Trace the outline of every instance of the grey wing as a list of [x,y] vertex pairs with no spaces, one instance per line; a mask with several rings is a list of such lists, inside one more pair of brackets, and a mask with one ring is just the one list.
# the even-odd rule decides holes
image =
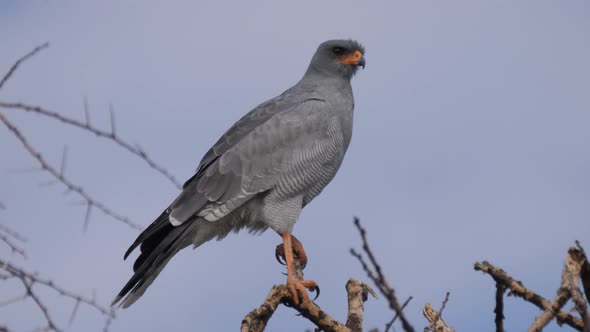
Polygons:
[[[184,188],[182,193],[171,205],[170,219],[173,225],[179,225],[196,214],[210,221],[216,220],[226,215],[258,193],[266,191],[273,187],[290,164],[296,150],[307,143],[313,144],[313,132],[326,132],[319,127],[326,125],[319,117],[326,113],[317,111],[326,104],[322,101],[309,100],[281,112],[276,112],[245,134],[237,142],[226,138],[227,146],[223,152],[212,152],[214,157],[209,160],[205,157],[196,175]],[[233,135],[223,135],[229,138]]]
[[292,96],[289,90],[279,96],[259,105],[245,115],[226,131],[214,145],[205,155],[199,164],[196,171],[195,175],[184,184],[183,188],[189,185],[197,177],[213,162],[247,135],[254,129],[267,121],[276,114],[286,111],[297,105],[297,99]]

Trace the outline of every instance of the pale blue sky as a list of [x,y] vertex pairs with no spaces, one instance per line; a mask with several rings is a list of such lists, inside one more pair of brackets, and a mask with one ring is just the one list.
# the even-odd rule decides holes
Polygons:
[[[134,2],[108,1],[1,1],[0,6],[0,71],[5,72],[15,59],[47,40],[52,46],[25,64],[0,93],[0,100],[38,104],[72,117],[83,118],[82,99],[88,97],[94,124],[108,129],[108,104],[114,104],[120,136],[143,147],[182,181],[190,176],[201,157],[220,134],[249,109],[288,88],[301,77],[318,43],[330,38],[354,38],[366,46],[367,67],[353,79],[356,107],[353,142],[338,177],[304,212],[294,230],[311,257],[305,275],[317,281],[323,290],[317,303],[339,319],[345,318],[345,281],[350,277],[367,280],[347,249],[360,246],[351,218],[358,215],[368,230],[371,243],[400,298],[415,296],[406,311],[418,330],[426,323],[420,312],[425,302],[440,303],[446,291],[452,292],[444,318],[459,331],[493,331],[494,284],[489,277],[472,271],[473,262],[487,258],[550,299],[558,286],[565,250],[578,238],[590,251],[590,4],[586,1],[300,1],[288,4],[266,0],[233,4],[211,1]],[[93,292],[105,306],[131,276],[131,262],[123,262],[122,255],[138,233],[94,210],[88,233],[82,233],[84,210],[73,195],[63,196],[62,186],[38,187],[49,179],[48,174],[18,172],[37,164],[8,132],[0,128],[0,199],[8,208],[0,211],[0,222],[28,236],[28,261],[14,260],[71,289],[89,295]],[[281,238],[269,232],[257,237],[241,234],[177,255],[139,302],[118,314],[111,331],[236,331],[244,315],[261,302],[272,285],[286,280],[274,258],[274,248]],[[69,147],[67,175],[114,209],[147,226],[175,196],[178,190],[154,171],[110,143],[77,130],[15,110],[3,111],[50,161],[58,165],[64,143]],[[18,332],[37,326],[42,317],[30,302],[0,309],[0,320]],[[525,330],[539,311],[512,297],[506,301],[506,325],[511,332]],[[281,308],[268,326],[270,331],[301,331],[312,326],[289,309]],[[368,301],[365,328],[382,327],[391,315],[382,299]],[[100,331],[102,319],[82,308],[70,331]],[[56,319],[65,328],[73,302],[46,294]],[[1,283],[0,299],[21,292],[18,283]]]

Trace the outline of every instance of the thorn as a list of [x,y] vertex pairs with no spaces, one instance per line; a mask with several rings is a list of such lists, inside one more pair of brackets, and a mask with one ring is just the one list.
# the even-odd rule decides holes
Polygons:
[[74,320],[80,304],[80,302],[79,298],[76,302],[71,314],[70,317],[68,325],[70,327]]
[[116,128],[115,123],[114,108],[112,104],[109,104],[110,119],[111,125],[111,135],[113,138],[116,137]]
[[62,159],[60,169],[60,176],[62,177],[64,176],[65,168],[66,168],[67,154],[68,150],[67,145],[64,145],[63,151],[62,154]]
[[87,206],[86,213],[83,226],[83,232],[85,233],[87,231],[90,218],[91,211],[93,203],[89,202],[88,201]]
[[83,109],[84,107],[86,126],[89,127],[90,127],[91,122],[90,117],[89,107],[88,100],[86,96],[84,96],[83,105]]

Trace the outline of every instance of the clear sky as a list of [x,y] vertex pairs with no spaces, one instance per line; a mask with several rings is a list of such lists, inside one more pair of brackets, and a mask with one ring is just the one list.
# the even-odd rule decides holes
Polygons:
[[[368,230],[371,243],[400,298],[415,296],[406,311],[418,330],[426,324],[420,313],[425,302],[440,303],[446,291],[452,292],[444,317],[458,331],[493,331],[494,284],[489,276],[473,271],[474,261],[488,259],[549,299],[559,286],[562,264],[568,247],[577,239],[590,251],[590,7],[589,1],[301,1],[294,2],[258,1],[227,3],[216,1],[0,1],[0,71],[5,72],[16,59],[47,40],[52,46],[25,64],[0,93],[0,100],[39,104],[68,116],[83,119],[83,98],[88,97],[93,125],[109,128],[108,104],[114,104],[118,132],[124,139],[139,144],[180,180],[190,177],[202,155],[232,123],[254,106],[282,92],[301,78],[317,45],[326,39],[353,38],[365,44],[367,67],[353,79],[356,107],[353,141],[340,172],[324,193],[305,210],[293,232],[303,242],[310,257],[305,276],[317,281],[323,291],[317,303],[337,318],[345,318],[345,282],[350,277],[367,280],[348,250],[361,244],[351,222],[358,215]],[[0,200],[7,208],[0,211],[0,222],[27,236],[27,261],[9,255],[9,249],[1,246],[3,256],[69,288],[108,304],[131,275],[132,262],[123,262],[122,254],[139,233],[94,210],[87,233],[81,232],[85,210],[75,195],[63,195],[63,186],[39,186],[50,179],[46,173],[22,171],[37,165],[8,131],[0,127]],[[274,261],[274,247],[281,239],[270,231],[256,237],[243,233],[177,255],[136,305],[119,312],[111,331],[236,331],[245,313],[260,304],[273,284],[284,282],[283,268]],[[114,145],[76,129],[15,110],[1,110],[53,164],[59,165],[64,144],[68,146],[67,176],[120,213],[147,226],[179,192],[166,179]],[[30,301],[0,308],[0,321],[17,331],[28,330],[42,323],[41,315]],[[521,299],[506,300],[506,325],[510,331],[524,331],[539,312]],[[312,326],[289,309],[281,308],[268,326],[270,331],[302,331]],[[365,328],[382,327],[391,316],[383,299],[368,301]],[[101,331],[102,319],[84,307],[68,330]],[[72,302],[44,292],[58,323],[67,328]],[[0,299],[22,293],[17,283],[0,283]]]

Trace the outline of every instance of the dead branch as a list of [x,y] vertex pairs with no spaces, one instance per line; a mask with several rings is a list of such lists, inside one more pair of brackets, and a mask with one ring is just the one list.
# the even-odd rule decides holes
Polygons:
[[[443,332],[453,332],[456,331],[452,328],[448,327],[444,321],[441,316],[442,314],[442,310],[436,311],[430,303],[426,303],[425,308],[424,306],[423,313],[424,317],[428,320],[429,326],[424,329],[424,331]],[[444,310],[444,304],[443,307]]]
[[374,297],[376,297],[375,292],[366,284],[351,278],[346,284],[346,288],[348,296],[348,310],[346,326],[353,332],[362,332],[362,325],[364,318],[364,303],[368,298],[369,293]]
[[587,302],[590,303],[590,262],[584,250],[578,240],[575,243],[575,250],[579,251],[580,260],[582,261],[581,265],[580,278],[581,278]]
[[[375,295],[374,291],[367,285],[351,278],[346,284],[346,288],[348,296],[348,311],[346,324],[341,323],[332,317],[311,301],[306,304],[301,303],[299,306],[294,306],[292,296],[286,285],[275,285],[271,289],[263,304],[246,315],[242,321],[240,331],[245,332],[260,332],[264,330],[268,322],[280,304],[290,307],[294,309],[317,326],[320,330],[330,332],[362,332],[362,324],[364,317],[364,307],[363,303],[367,300],[369,294]],[[296,279],[303,280],[303,267],[297,258],[293,262]],[[277,255],[284,257],[284,252],[279,249],[280,245],[277,249]]]
[[496,305],[494,310],[495,318],[496,332],[505,332],[503,321],[505,317],[503,313],[504,309],[503,299],[506,288],[502,283],[496,283]]
[[562,277],[564,286],[566,287],[574,303],[574,308],[580,315],[584,323],[584,332],[590,332],[590,317],[587,311],[587,304],[581,291],[579,286],[582,274],[582,270],[584,263],[587,263],[587,259],[584,250],[576,240],[577,247],[571,247],[568,252]]
[[[397,313],[395,313],[395,314],[391,320],[385,325],[385,331],[383,332],[389,332],[397,318],[399,317]],[[402,312],[409,303],[413,298],[411,295],[402,305],[401,310],[402,308]]]
[[16,278],[22,283],[26,294],[10,301],[5,301],[3,305],[13,303],[24,298],[31,298],[42,313],[47,323],[45,330],[58,331],[62,331],[55,322],[50,313],[48,307],[44,304],[39,295],[34,289],[34,285],[40,285],[50,289],[65,297],[69,298],[75,301],[74,309],[72,312],[70,322],[75,318],[79,305],[83,304],[96,310],[106,317],[105,329],[107,328],[111,321],[115,316],[114,310],[105,308],[97,303],[94,299],[90,299],[60,287],[50,280],[40,278],[35,274],[27,271],[15,265],[0,259],[0,268],[8,273],[7,278]]
[[545,310],[541,315],[537,316],[535,320],[531,326],[528,330],[530,332],[537,332],[541,331],[555,316],[565,305],[569,299],[570,295],[568,291],[564,286],[562,281],[562,286],[558,289],[557,294],[553,301],[549,310]]
[[0,112],[0,120],[14,135],[22,144],[27,152],[37,160],[41,166],[41,170],[45,171],[52,175],[55,179],[67,187],[68,190],[77,193],[85,202],[87,207],[86,211],[86,215],[84,223],[84,227],[86,230],[92,208],[96,208],[113,218],[137,230],[141,230],[144,228],[133,222],[127,217],[121,215],[115,212],[102,203],[95,199],[90,195],[79,185],[75,184],[65,177],[65,176],[62,172],[58,171],[45,160],[41,153],[34,149],[16,126],[15,126]]
[[307,304],[303,304],[297,307],[292,305],[293,302],[291,294],[285,285],[275,285],[271,289],[263,304],[246,315],[242,321],[240,331],[245,332],[260,332],[264,330],[268,322],[280,304],[282,304],[293,308],[323,331],[332,332],[361,332],[364,315],[364,307],[363,303],[367,300],[369,294],[374,292],[365,284],[350,278],[346,285],[348,296],[348,316],[346,325],[339,322],[311,301]]
[[85,105],[86,122],[82,122],[62,115],[56,112],[48,110],[38,106],[33,106],[16,102],[4,102],[0,101],[0,108],[12,109],[16,109],[41,115],[81,129],[95,135],[109,140],[134,155],[138,157],[145,162],[152,168],[164,176],[178,188],[180,189],[181,185],[175,177],[167,170],[156,162],[138,145],[133,145],[122,139],[117,135],[116,131],[114,113],[112,105],[110,107],[110,122],[111,126],[110,131],[102,130],[95,127],[91,124],[87,109]]
[[[543,311],[553,310],[552,304],[548,300],[528,289],[520,282],[515,280],[502,269],[498,268],[486,261],[483,262],[476,262],[474,265],[474,269],[485,273],[491,276],[495,282],[502,284],[511,290],[511,294],[521,298],[535,305]],[[567,313],[562,310],[558,310],[555,314],[558,323],[563,324],[564,323],[579,331],[583,331],[583,324],[582,320]]]
[[[268,321],[280,303],[290,305],[293,303],[291,295],[286,285],[274,285],[265,301],[260,307],[255,309],[247,315],[242,322],[241,329],[242,332],[256,332],[263,331]],[[302,316],[308,319],[317,326],[324,331],[343,332],[351,332],[351,330],[341,323],[340,323],[312,302],[311,301],[306,305],[301,305],[298,307],[293,306]]]
[[360,224],[360,220],[355,217],[354,223],[360,234],[363,244],[363,250],[368,257],[373,269],[371,270],[361,254],[357,253],[354,249],[350,250],[351,254],[358,259],[364,270],[368,276],[373,282],[385,298],[388,300],[390,308],[398,315],[401,321],[404,331],[409,332],[414,332],[415,330],[404,315],[402,306],[399,303],[395,294],[395,290],[391,287],[385,278],[379,265],[373,253],[369,247],[365,229]]
[[26,54],[17,60],[3,77],[0,81],[0,89],[2,89],[4,85],[10,78],[21,64],[25,61],[32,57],[39,52],[44,49],[50,46],[48,42],[45,43],[36,47],[30,52]]

